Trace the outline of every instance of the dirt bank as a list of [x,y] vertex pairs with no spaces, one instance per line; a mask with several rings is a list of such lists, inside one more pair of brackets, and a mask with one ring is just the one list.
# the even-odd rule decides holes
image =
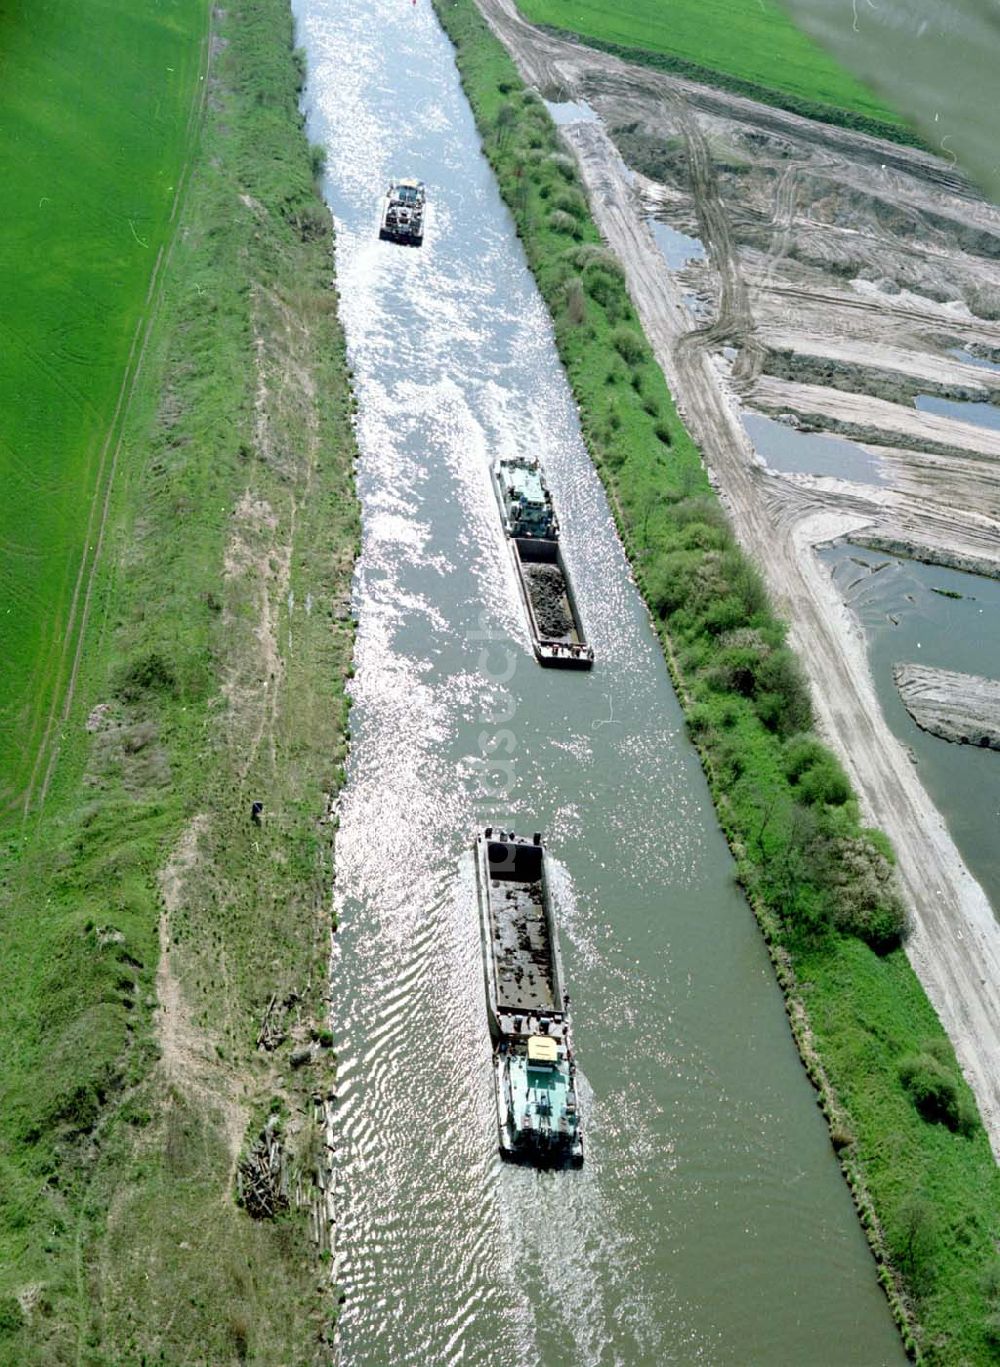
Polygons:
[[946,740],[1000,750],[1000,680],[907,663],[894,666],[894,678],[907,711],[920,727]]
[[[869,817],[892,838],[915,923],[908,954],[947,1030],[976,1095],[995,1153],[1000,1157],[1000,929],[985,895],[968,871],[905,751],[885,723],[873,687],[863,640],[813,550],[852,533],[880,539],[941,563],[998,564],[997,458],[991,437],[978,428],[971,448],[962,424],[949,422],[938,454],[915,451],[906,437],[926,430],[899,405],[864,399],[865,429],[884,440],[902,477],[890,488],[781,475],[763,466],[741,425],[739,404],[755,398],[774,348],[823,354],[822,338],[835,338],[839,358],[864,369],[872,346],[894,352],[900,374],[913,354],[918,379],[953,347],[996,347],[1000,326],[989,317],[1000,297],[1000,274],[994,254],[1000,218],[945,167],[927,156],[697,87],[530,29],[509,0],[479,0],[481,8],[530,81],[544,91],[589,102],[605,121],[572,123],[563,130],[581,165],[596,221],[625,267],[632,296],[685,421],[702,450],[740,539],[761,565],[810,676],[822,729],[841,755]],[[675,142],[684,152],[661,206],[708,245],[709,262],[670,273],[647,225],[651,184],[627,170],[605,127],[638,124],[656,139]],[[696,328],[688,297],[694,284],[710,312],[709,325]],[[832,407],[853,397],[831,387],[810,386]]]

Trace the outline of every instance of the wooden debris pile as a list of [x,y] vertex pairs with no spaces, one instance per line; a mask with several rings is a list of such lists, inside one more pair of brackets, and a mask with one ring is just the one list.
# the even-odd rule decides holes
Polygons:
[[288,1186],[283,1142],[276,1120],[273,1116],[266,1124],[255,1142],[237,1169],[237,1199],[253,1219],[272,1218],[289,1207]]
[[307,1208],[311,1238],[320,1252],[332,1251],[331,1247],[334,1219],[332,1210],[333,1180],[331,1157],[333,1150],[329,1141],[330,1119],[330,1102],[316,1095],[313,1099],[312,1127],[310,1141],[305,1145],[295,1183],[295,1202],[297,1207]]
[[300,995],[292,990],[280,1002],[276,993],[272,994],[262,1018],[255,1046],[260,1050],[271,1052],[278,1048],[287,1037],[286,1018],[291,1009],[300,1001]]

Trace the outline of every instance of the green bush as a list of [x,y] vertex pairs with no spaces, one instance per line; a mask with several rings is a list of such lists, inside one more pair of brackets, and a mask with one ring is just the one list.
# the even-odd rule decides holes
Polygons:
[[568,249],[565,255],[570,258],[576,269],[582,272],[592,269],[600,270],[624,283],[624,278],[621,266],[611,252],[594,242],[587,242],[578,246]]
[[725,532],[718,527],[705,522],[695,521],[687,524],[680,530],[676,538],[676,542],[681,549],[703,551],[721,549],[725,543]]
[[622,325],[614,330],[611,340],[615,349],[628,365],[637,365],[645,357],[645,346],[642,338],[633,330]]
[[589,266],[584,273],[584,285],[589,295],[599,304],[606,309],[622,298],[623,288],[621,281],[613,276],[601,266]]
[[555,208],[567,213],[576,218],[585,218],[587,211],[586,202],[578,190],[567,188],[559,193],[554,200]]
[[309,152],[311,169],[314,178],[318,180],[323,176],[327,165],[327,150],[324,144],[310,144]]
[[799,800],[811,805],[844,805],[852,796],[850,784],[839,762],[828,748],[813,736],[796,734],[787,742],[785,752],[785,774],[791,784],[795,787]]
[[858,907],[852,914],[838,910],[834,915],[834,924],[842,933],[851,934],[868,944],[875,953],[883,956],[898,947],[904,938],[909,925],[905,909],[899,897],[891,897],[887,900]]
[[20,1331],[24,1323],[24,1315],[18,1300],[12,1295],[0,1296],[0,1340],[12,1337]]
[[850,785],[844,772],[839,763],[832,754],[828,753],[803,774],[798,784],[798,789],[801,800],[809,805],[841,805],[849,800],[851,793]]
[[548,162],[562,177],[566,181],[571,183],[577,181],[577,174],[575,160],[561,152],[552,152],[548,158]]
[[809,735],[793,735],[786,741],[785,748],[784,771],[786,776],[791,783],[796,784],[814,764],[822,762],[828,752],[826,748],[816,737]]
[[974,1108],[962,1091],[956,1071],[943,1062],[937,1052],[925,1049],[920,1054],[907,1056],[900,1062],[898,1070],[900,1081],[919,1113],[929,1122],[943,1124],[951,1130],[964,1133],[970,1132],[978,1121]]
[[548,219],[548,225],[553,231],[576,237],[579,231],[579,222],[571,215],[562,210],[557,209],[550,213]]
[[174,695],[177,691],[177,679],[172,665],[159,652],[153,651],[135,660],[122,670],[114,691],[117,697],[128,702],[134,702],[146,697],[160,695]]
[[984,1335],[989,1346],[996,1350],[1000,1350],[1000,1310],[993,1310],[987,1316],[984,1323]]

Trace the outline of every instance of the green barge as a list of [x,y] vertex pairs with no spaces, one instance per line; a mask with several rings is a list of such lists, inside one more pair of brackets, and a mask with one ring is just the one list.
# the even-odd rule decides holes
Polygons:
[[583,1150],[568,997],[564,984],[559,946],[546,874],[544,849],[539,834],[528,840],[488,827],[476,841],[477,882],[488,1021],[493,1047],[493,1063],[500,1154],[506,1159],[545,1167],[582,1166]]

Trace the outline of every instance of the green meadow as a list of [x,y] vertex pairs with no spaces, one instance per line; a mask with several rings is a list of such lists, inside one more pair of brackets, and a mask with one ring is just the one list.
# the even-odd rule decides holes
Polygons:
[[901,132],[901,118],[801,32],[773,0],[584,0],[518,0],[519,8],[528,20],[577,34],[599,46],[621,51],[622,55],[786,107],[809,116],[824,117],[891,135],[892,126]]
[[199,95],[207,15],[206,0],[20,0],[0,11],[0,168],[4,202],[0,225],[0,276],[4,283],[0,327],[0,540],[4,584],[0,600],[0,812],[16,811],[41,785],[73,663],[124,404],[140,353],[151,290],[168,236]]

